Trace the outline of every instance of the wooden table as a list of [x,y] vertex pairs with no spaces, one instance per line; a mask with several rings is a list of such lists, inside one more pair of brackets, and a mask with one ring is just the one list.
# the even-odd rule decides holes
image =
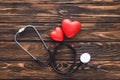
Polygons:
[[[93,80],[113,80],[117,79],[120,80],[120,0],[0,0],[0,78],[1,80],[6,79],[26,79],[24,80],[33,79],[70,79]],[[77,52],[77,59],[79,62],[79,57],[82,53],[87,52],[91,53],[92,58],[89,64],[85,66],[82,69],[80,68],[74,73],[72,75],[66,76],[59,75],[52,70],[51,67],[45,67],[41,66],[33,61],[29,55],[28,55],[15,43],[13,38],[18,29],[23,27],[26,25],[32,25],[36,26],[39,31],[42,35],[44,39],[49,46],[52,51],[54,48],[58,43],[53,42],[50,38],[49,36],[49,32],[55,28],[57,26],[61,26],[61,22],[63,18],[68,18],[68,17],[72,19],[73,20],[79,20],[82,24],[82,28],[80,32],[74,38],[70,39],[65,39],[65,41],[73,46]],[[17,38],[23,46],[37,57],[39,57],[44,63],[48,57],[47,52],[41,42],[36,36],[32,29],[28,29]],[[69,56],[67,54],[63,54],[58,57],[59,58],[60,58],[58,62],[59,67],[64,68],[68,67],[70,65],[69,63],[73,60],[70,58],[65,56]],[[66,61],[70,61],[67,64]]]

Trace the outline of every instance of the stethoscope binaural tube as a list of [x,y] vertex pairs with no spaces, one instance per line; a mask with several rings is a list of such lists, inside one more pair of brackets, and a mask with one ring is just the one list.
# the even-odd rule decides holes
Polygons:
[[45,63],[41,62],[41,60],[37,58],[33,55],[20,44],[17,40],[17,35],[23,32],[26,28],[30,27],[34,29],[37,35],[40,39],[44,45],[44,46],[47,50],[48,52],[49,50],[49,48],[48,47],[43,40],[37,29],[32,25],[28,25],[20,29],[19,30],[16,34],[15,33],[14,39],[18,46],[20,46],[26,53],[30,55],[33,59],[34,60],[38,63],[44,66],[48,66],[48,64],[43,64]]

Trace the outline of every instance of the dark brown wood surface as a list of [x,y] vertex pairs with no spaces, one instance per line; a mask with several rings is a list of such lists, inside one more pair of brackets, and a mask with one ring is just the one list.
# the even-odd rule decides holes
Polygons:
[[[70,79],[93,80],[120,80],[120,0],[0,0],[0,78],[1,80],[8,79],[22,79],[26,80],[33,79],[33,80],[40,79]],[[42,35],[44,39],[49,46],[49,47],[52,51],[54,48],[58,43],[52,41],[49,36],[49,32],[55,28],[57,26],[61,26],[61,21],[65,18],[70,18],[73,20],[79,20],[82,24],[82,28],[78,35],[77,35],[72,39],[65,39],[66,42],[72,45],[75,49],[77,53],[77,59],[79,62],[79,57],[82,53],[87,52],[91,53],[92,58],[89,64],[85,66],[82,68],[80,67],[76,72],[69,76],[63,76],[59,75],[52,70],[51,67],[45,67],[41,66],[33,61],[29,55],[28,55],[15,43],[13,38],[18,29],[23,27],[26,25],[32,25],[36,26],[38,30]],[[44,63],[48,57],[47,52],[41,42],[33,31],[32,29],[27,29],[23,34],[18,36],[18,38],[17,38],[24,47],[37,57],[39,57]],[[60,68],[68,68],[72,63],[72,58],[67,56],[69,56],[69,54],[62,53],[57,56],[56,55],[57,61],[57,62]],[[68,49],[64,49],[63,51],[68,51]]]

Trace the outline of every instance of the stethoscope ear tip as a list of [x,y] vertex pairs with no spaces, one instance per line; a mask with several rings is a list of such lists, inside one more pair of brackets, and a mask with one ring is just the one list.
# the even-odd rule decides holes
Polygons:
[[83,63],[88,63],[90,61],[91,57],[92,56],[88,53],[83,53],[80,57],[80,61]]
[[26,28],[27,27],[35,27],[32,25],[27,25],[24,27],[19,29],[18,33],[19,33],[23,32]]
[[24,27],[20,29],[19,30],[18,32],[20,33],[24,31],[25,29],[25,27]]

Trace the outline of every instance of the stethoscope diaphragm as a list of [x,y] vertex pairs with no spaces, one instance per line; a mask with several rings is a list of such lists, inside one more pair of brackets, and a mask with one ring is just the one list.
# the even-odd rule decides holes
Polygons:
[[88,63],[90,61],[91,57],[89,53],[83,53],[80,57],[80,61],[83,63]]

